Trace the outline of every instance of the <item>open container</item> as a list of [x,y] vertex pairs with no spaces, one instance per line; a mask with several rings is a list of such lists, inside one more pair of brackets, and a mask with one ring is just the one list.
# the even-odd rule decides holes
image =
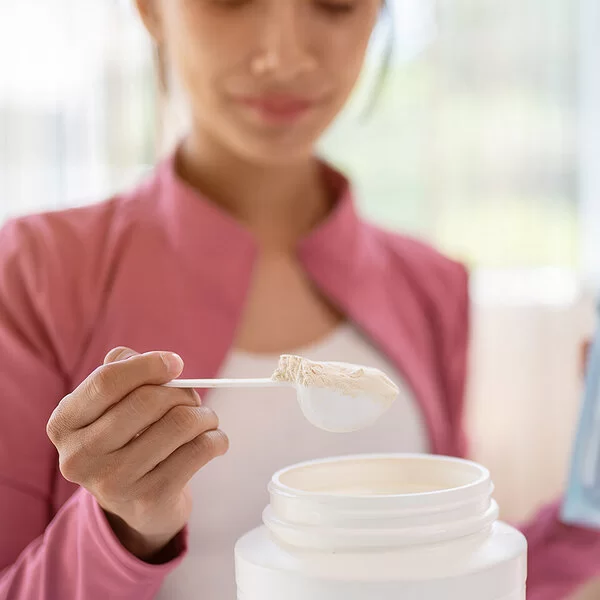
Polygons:
[[275,473],[269,486],[270,502],[263,515],[264,525],[244,536],[236,546],[236,575],[239,600],[427,600],[525,600],[526,541],[521,533],[498,520],[498,508],[492,497],[493,485],[488,471],[478,464],[460,459],[425,455],[397,455],[391,454],[339,457],[299,464]]

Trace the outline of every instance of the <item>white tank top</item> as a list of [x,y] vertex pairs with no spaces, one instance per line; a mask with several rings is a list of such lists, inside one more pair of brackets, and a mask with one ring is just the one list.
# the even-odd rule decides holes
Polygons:
[[[342,325],[326,339],[311,347],[293,353],[315,360],[333,360],[381,368],[400,387],[401,393],[387,414],[369,429],[355,433],[333,434],[316,429],[305,420],[295,399],[295,391],[283,388],[242,390],[238,389],[216,390],[204,398],[204,404],[214,409],[219,416],[221,429],[230,437],[230,449],[227,455],[214,461],[197,473],[190,483],[194,504],[193,512],[189,524],[189,552],[181,565],[169,575],[158,596],[158,600],[235,600],[234,545],[240,536],[261,524],[262,511],[268,503],[267,484],[277,470],[301,461],[347,454],[391,452],[428,453],[430,445],[423,417],[414,399],[396,369],[351,325]],[[277,365],[280,356],[254,355],[235,350],[227,359],[219,376],[230,378],[270,377]]]

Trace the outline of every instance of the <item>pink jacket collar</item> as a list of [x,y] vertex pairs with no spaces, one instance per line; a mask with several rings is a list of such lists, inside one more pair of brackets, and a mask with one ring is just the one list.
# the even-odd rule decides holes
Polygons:
[[[259,250],[252,234],[226,212],[203,196],[179,176],[175,167],[176,155],[172,154],[164,160],[157,170],[158,175],[160,211],[173,238],[186,250],[195,249],[203,255],[222,254],[225,249],[230,253],[247,252],[255,253]],[[327,173],[338,196],[338,200],[330,216],[319,226],[299,243],[299,256],[317,253],[323,256],[339,259],[350,248],[356,247],[357,238],[360,234],[361,224],[355,209],[353,195],[348,181],[339,173],[328,168]]]

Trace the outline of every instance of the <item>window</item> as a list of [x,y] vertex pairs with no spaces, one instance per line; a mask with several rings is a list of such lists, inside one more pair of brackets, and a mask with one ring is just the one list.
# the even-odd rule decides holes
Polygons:
[[[578,267],[582,262],[600,278],[600,253],[593,248],[600,237],[600,179],[594,164],[600,153],[600,70],[595,67],[600,51],[600,5],[596,0],[391,0],[396,35],[394,57],[381,98],[369,119],[360,116],[360,107],[377,73],[385,25],[380,26],[355,101],[323,140],[323,153],[354,177],[364,213],[380,223],[419,235],[469,263],[487,267]],[[150,46],[128,0],[0,0],[0,202],[0,220],[13,214],[97,200],[134,180],[156,160],[157,100]]]
[[156,104],[150,49],[144,32],[133,17],[132,2],[109,0],[0,0],[0,221],[10,215],[55,208],[97,200],[136,179],[140,171],[154,160]]
[[[570,0],[438,0],[436,13],[437,37],[420,54],[408,62],[396,56],[380,106],[365,126],[346,119],[332,132],[324,145],[328,156],[355,175],[365,211],[380,222],[408,230],[433,241],[452,254],[476,264],[491,267],[577,266],[579,256],[578,185],[580,174],[579,140],[580,90],[577,74],[581,51],[577,1]],[[403,19],[402,11],[397,12],[396,21]]]

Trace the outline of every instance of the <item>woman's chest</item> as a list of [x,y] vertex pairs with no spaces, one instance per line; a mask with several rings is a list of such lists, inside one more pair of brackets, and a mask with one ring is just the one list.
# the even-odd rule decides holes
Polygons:
[[235,342],[236,347],[250,352],[271,353],[279,353],[288,351],[293,348],[305,346],[323,338],[329,333],[342,321],[343,317],[325,297],[320,293],[294,258],[285,254],[272,253],[258,259],[254,269],[252,280],[248,291]]

